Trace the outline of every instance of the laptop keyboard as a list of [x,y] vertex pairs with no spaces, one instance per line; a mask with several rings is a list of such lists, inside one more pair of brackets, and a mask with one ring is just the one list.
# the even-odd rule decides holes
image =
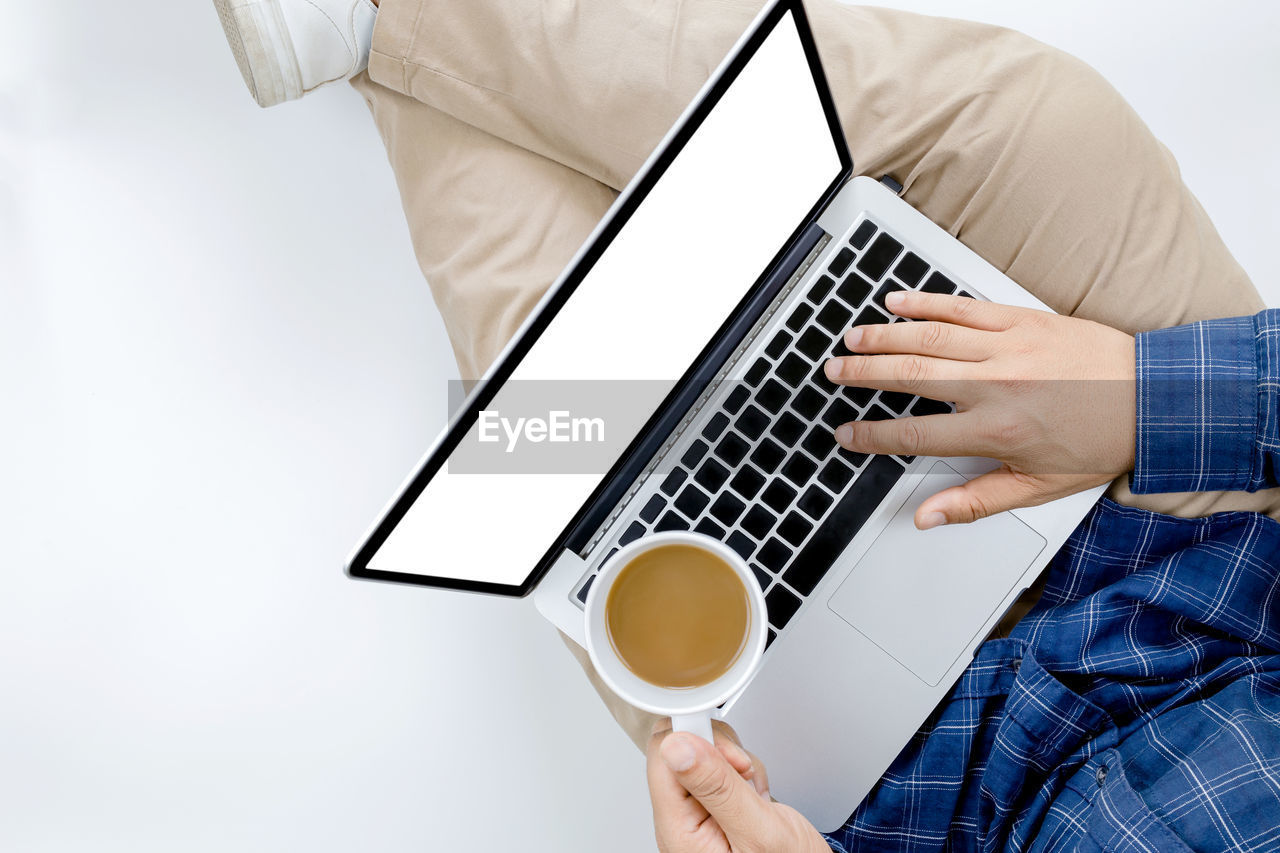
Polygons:
[[[784,306],[785,319],[747,369],[742,382],[726,383],[731,389],[690,429],[694,436],[651,496],[637,498],[638,511],[620,530],[601,564],[619,548],[650,532],[693,530],[724,542],[748,562],[765,595],[769,621],[768,644],[772,644],[915,458],[857,453],[841,449],[833,439],[833,428],[853,420],[876,420],[951,412],[952,405],[907,394],[839,386],[827,380],[823,367],[828,357],[849,354],[841,336],[852,325],[903,321],[885,309],[885,296],[896,290],[914,289],[972,297],[873,221],[864,218],[799,298]],[[595,576],[594,570],[576,593],[584,604]]]

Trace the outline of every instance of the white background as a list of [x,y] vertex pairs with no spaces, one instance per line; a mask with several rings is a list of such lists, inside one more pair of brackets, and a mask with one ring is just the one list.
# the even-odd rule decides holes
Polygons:
[[[445,419],[446,380],[455,375],[442,325],[414,263],[390,173],[362,102],[341,87],[264,113],[246,95],[209,1],[50,2],[0,0],[0,545],[0,849],[30,851],[416,850],[651,851],[642,765],[532,604],[346,581],[339,563]],[[1280,305],[1280,262],[1277,258],[1280,130],[1280,7],[1268,2],[1167,3],[919,0],[887,4],[1011,25],[1082,56],[1111,78],[1179,158],[1186,177],[1271,305]]]

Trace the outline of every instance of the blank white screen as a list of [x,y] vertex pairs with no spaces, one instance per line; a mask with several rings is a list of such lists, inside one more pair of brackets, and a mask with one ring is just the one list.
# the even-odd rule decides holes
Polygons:
[[[513,372],[511,380],[675,380],[684,373],[840,171],[841,164],[792,16],[784,16]],[[598,484],[604,474],[451,474],[446,462],[368,563],[370,569],[509,585],[520,585]],[[501,389],[487,409],[503,410]],[[637,383],[637,387],[658,388],[660,383]],[[463,442],[475,440],[475,426]]]

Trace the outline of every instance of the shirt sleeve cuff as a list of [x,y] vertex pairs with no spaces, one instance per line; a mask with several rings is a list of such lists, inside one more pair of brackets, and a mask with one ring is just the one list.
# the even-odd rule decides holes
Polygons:
[[1136,336],[1136,412],[1135,467],[1130,479],[1133,493],[1235,490],[1253,488],[1253,469],[1258,423],[1259,370],[1254,317],[1244,317],[1207,321],[1144,333]]

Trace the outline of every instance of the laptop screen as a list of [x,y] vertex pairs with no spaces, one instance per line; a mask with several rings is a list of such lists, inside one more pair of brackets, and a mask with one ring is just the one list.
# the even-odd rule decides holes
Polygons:
[[[527,593],[532,573],[610,469],[598,455],[586,470],[540,470],[521,455],[546,444],[547,424],[534,433],[501,420],[504,410],[529,411],[529,395],[548,383],[626,383],[632,404],[651,412],[717,333],[844,169],[839,141],[828,121],[793,10],[776,16],[772,28],[745,42],[744,52],[756,49],[725,89],[711,89],[720,98],[691,135],[674,134],[667,150],[678,150],[674,157],[656,156],[648,170],[661,176],[618,204],[610,215],[624,222],[596,255],[588,251],[574,271],[582,274],[568,299],[543,303],[536,321],[526,328],[523,355],[518,346],[493,372],[508,377],[468,425],[465,418],[454,426],[454,441],[442,441],[406,493],[364,550],[369,558],[352,564],[352,575],[515,593]],[[479,467],[461,464],[458,449],[496,438],[502,450]],[[620,456],[644,423],[607,424],[610,453]],[[576,421],[562,420],[563,435],[576,437]]]

